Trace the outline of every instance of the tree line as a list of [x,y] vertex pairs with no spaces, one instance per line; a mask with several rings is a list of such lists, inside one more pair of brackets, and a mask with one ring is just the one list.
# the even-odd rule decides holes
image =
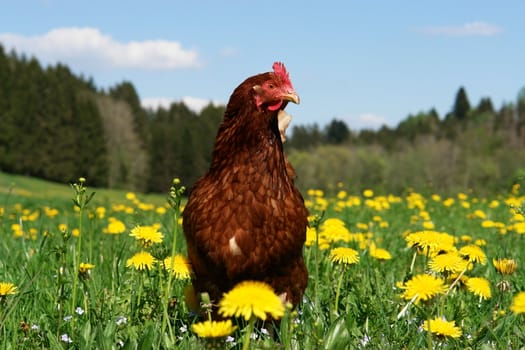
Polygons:
[[[166,192],[174,177],[179,177],[188,188],[207,170],[216,133],[224,111],[224,106],[209,105],[197,114],[182,103],[174,103],[168,108],[144,109],[132,83],[124,81],[106,90],[97,88],[91,79],[73,74],[67,66],[62,64],[44,67],[37,60],[12,52],[6,53],[0,44],[0,171],[33,176],[67,184],[82,176],[88,178],[90,186],[115,188],[146,192]],[[493,189],[508,185],[523,173],[525,134],[525,89],[521,91],[515,104],[509,103],[496,110],[488,97],[472,108],[464,88],[459,88],[451,112],[441,118],[434,109],[409,116],[393,128],[385,126],[378,130],[352,131],[344,121],[333,119],[327,126],[309,125],[296,125],[289,134],[285,148],[299,176],[297,182],[303,188],[319,188],[328,190],[338,182],[355,191],[368,187],[398,192],[411,187],[417,189],[450,189],[471,187]]]

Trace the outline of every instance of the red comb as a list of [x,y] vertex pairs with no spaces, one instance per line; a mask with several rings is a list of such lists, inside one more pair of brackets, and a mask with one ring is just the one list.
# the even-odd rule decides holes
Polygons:
[[286,82],[291,83],[289,79],[289,74],[286,69],[283,63],[281,62],[275,62],[272,67],[274,71],[274,73]]

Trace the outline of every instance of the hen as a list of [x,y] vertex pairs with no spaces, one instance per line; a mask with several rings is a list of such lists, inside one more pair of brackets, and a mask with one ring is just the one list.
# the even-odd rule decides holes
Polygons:
[[273,71],[256,75],[247,79],[235,89],[229,100],[215,141],[211,165],[207,173],[194,184],[183,214],[183,228],[187,243],[188,255],[194,274],[192,282],[196,296],[206,291],[215,305],[226,292],[242,280],[258,280],[270,284],[283,301],[297,305],[301,299],[307,285],[308,275],[302,253],[306,232],[308,213],[302,196],[294,184],[294,171],[283,152],[284,131],[291,118],[283,111],[289,101],[299,104],[299,98],[293,87],[286,69],[282,63],[276,62],[273,66]]

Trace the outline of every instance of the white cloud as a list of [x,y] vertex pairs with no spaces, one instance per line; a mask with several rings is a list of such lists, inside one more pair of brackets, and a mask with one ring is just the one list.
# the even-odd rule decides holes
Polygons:
[[357,115],[352,115],[346,116],[342,118],[347,124],[348,127],[352,130],[369,129],[373,129],[375,130],[380,128],[384,125],[389,125],[388,120],[383,116],[371,113],[364,113]]
[[42,35],[28,36],[10,33],[0,33],[0,42],[8,49],[12,48],[19,52],[28,53],[50,63],[61,62],[77,64],[84,68],[88,67],[157,69],[163,70],[196,67],[200,65],[198,54],[195,50],[184,49],[178,41],[156,40],[121,42],[114,39],[109,35],[101,33],[98,29],[86,27],[81,28],[70,27],[54,29]]
[[503,32],[503,29],[499,26],[484,22],[472,22],[457,26],[430,26],[421,28],[418,30],[426,34],[434,35],[451,36],[494,36],[499,34]]
[[162,107],[169,110],[171,103],[182,102],[191,110],[197,113],[201,113],[202,109],[211,103],[216,106],[224,103],[218,102],[220,101],[187,96],[185,96],[179,99],[164,97],[156,97],[146,98],[142,99],[141,103],[144,108],[159,109],[157,108]]

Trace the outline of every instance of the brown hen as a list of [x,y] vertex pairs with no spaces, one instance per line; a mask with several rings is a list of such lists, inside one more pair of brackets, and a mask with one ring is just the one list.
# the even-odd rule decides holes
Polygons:
[[258,280],[268,283],[283,300],[297,306],[307,285],[308,276],[302,253],[306,232],[308,213],[301,194],[294,185],[294,172],[283,152],[283,130],[279,128],[278,120],[289,101],[299,104],[299,98],[293,88],[284,64],[276,62],[273,66],[273,71],[256,75],[247,79],[235,89],[229,101],[215,141],[211,165],[207,173],[195,183],[183,213],[183,228],[187,243],[188,255],[194,274],[192,282],[196,296],[206,291],[215,305],[226,292],[242,280]]

